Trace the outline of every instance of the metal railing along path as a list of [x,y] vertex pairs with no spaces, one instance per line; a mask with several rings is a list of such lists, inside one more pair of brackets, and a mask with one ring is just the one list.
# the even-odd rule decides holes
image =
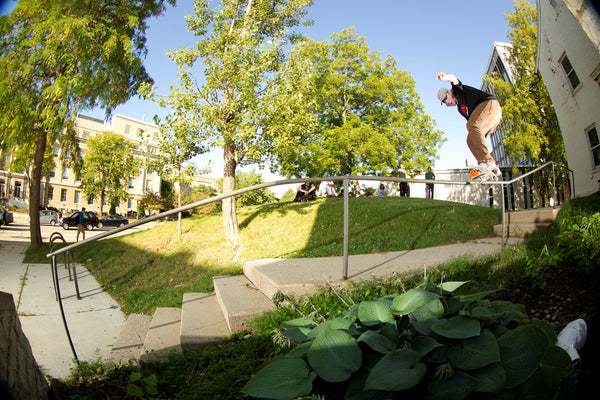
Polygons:
[[[105,238],[130,229],[185,211],[230,197],[256,190],[280,185],[310,182],[335,181],[343,181],[344,193],[344,237],[343,250],[344,256],[343,277],[347,277],[348,263],[349,205],[349,180],[421,183],[460,185],[473,185],[479,183],[471,181],[434,180],[380,176],[364,176],[350,175],[348,176],[336,176],[280,180],[263,183],[216,196],[147,217],[111,231],[104,232],[95,236],[50,252],[47,257],[52,257],[72,250],[87,243]],[[506,243],[506,226],[505,215],[506,209],[504,191],[505,187],[526,178],[532,174],[550,166],[553,168],[553,184],[556,198],[555,167],[563,168],[571,172],[571,197],[574,192],[574,172],[565,166],[551,161],[509,181],[489,181],[482,184],[488,186],[497,186],[502,188],[502,239],[501,244],[503,249]]]
[[[157,220],[204,205],[255,190],[281,185],[309,182],[336,181],[343,181],[344,194],[343,259],[343,280],[348,278],[348,262],[349,258],[348,249],[349,225],[349,184],[350,180],[423,183],[457,185],[473,185],[478,183],[469,181],[434,180],[380,176],[332,176],[326,177],[281,180],[263,183],[206,199],[164,212],[159,214],[153,215],[116,229],[102,233],[71,245],[67,245],[61,234],[55,241],[61,241],[59,249],[57,243],[50,245],[50,253],[46,255],[51,261],[56,294],[60,304],[63,321],[72,350],[76,360],[79,364],[69,331],[60,297],[60,288],[58,284],[56,257],[64,253],[65,267],[69,268],[70,275],[72,264],[77,292],[79,299],[76,274],[72,260],[72,250],[78,247]],[[551,161],[509,181],[486,182],[482,185],[497,186],[502,189],[501,197],[502,201],[502,235],[501,246],[503,250],[507,239],[506,235],[505,204],[505,187],[524,179],[528,176],[549,166],[553,167],[553,185],[556,195],[556,182],[555,167],[566,168],[571,174],[571,197],[574,192],[574,172],[566,167]]]

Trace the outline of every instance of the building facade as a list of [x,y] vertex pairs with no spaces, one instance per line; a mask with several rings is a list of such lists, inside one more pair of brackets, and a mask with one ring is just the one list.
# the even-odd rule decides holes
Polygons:
[[[49,176],[42,180],[40,191],[40,205],[48,207],[53,207],[64,213],[85,208],[99,213],[101,209],[106,213],[109,207],[105,199],[86,199],[82,190],[80,177],[70,168],[62,166],[59,160],[62,151],[58,143],[54,143],[52,150],[52,154],[55,160],[55,168],[51,170]],[[76,121],[75,128],[82,157],[85,153],[88,139],[101,134],[105,131],[111,131],[119,134],[134,144],[134,152],[137,157],[144,159],[150,155],[152,150],[158,149],[156,140],[159,130],[156,125],[116,114],[107,125],[103,120],[79,114]],[[6,155],[0,167],[0,196],[6,204],[24,209],[28,208],[27,177],[24,172],[20,173],[9,172],[10,155]],[[126,190],[129,195],[128,199],[120,202],[115,212],[125,215],[131,211],[137,211],[139,201],[148,192],[159,193],[161,188],[161,177],[155,172],[142,168],[136,176],[129,179]]]
[[536,69],[542,76],[552,100],[561,129],[569,166],[574,173],[574,196],[581,197],[598,192],[600,180],[600,18],[597,8],[591,0],[538,0],[536,4],[538,17],[538,39],[536,63]]
[[[156,136],[159,130],[156,125],[116,114],[107,125],[103,120],[82,115],[78,116],[75,127],[82,155],[86,152],[88,139],[97,135],[101,135],[103,131],[111,131],[122,135],[124,139],[134,144],[134,151],[136,156],[143,159],[149,156],[152,147],[156,148]],[[61,150],[59,146],[55,145],[53,151],[57,171],[51,172],[48,182],[43,182],[41,204],[58,209],[63,212],[78,210],[84,207],[88,210],[98,212],[102,211],[106,213],[109,207],[106,199],[86,199],[80,187],[81,179],[67,167],[63,168],[58,159]],[[120,202],[116,209],[117,213],[124,215],[132,211],[137,211],[139,201],[147,192],[160,193],[161,180],[157,173],[142,168],[138,175],[129,179],[126,190],[129,195],[128,199]]]

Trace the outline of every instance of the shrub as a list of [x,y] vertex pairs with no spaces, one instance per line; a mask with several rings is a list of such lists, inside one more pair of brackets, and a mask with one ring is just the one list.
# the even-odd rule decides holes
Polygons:
[[546,321],[528,319],[523,306],[504,301],[490,301],[484,298],[495,291],[464,295],[452,295],[464,282],[447,282],[438,286],[426,283],[399,295],[390,295],[356,304],[335,318],[319,324],[305,317],[283,323],[282,334],[298,344],[291,352],[273,359],[250,379],[242,391],[251,396],[278,399],[289,399],[310,394],[345,399],[380,399],[391,398],[400,392],[410,398],[462,399],[494,394],[522,397],[550,398],[560,390],[561,378],[565,376],[571,361],[567,353],[556,345],[556,333]]

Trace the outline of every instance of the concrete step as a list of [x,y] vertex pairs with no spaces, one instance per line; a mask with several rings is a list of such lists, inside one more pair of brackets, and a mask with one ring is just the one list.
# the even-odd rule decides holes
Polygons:
[[268,298],[245,277],[241,275],[239,276],[219,276],[213,277],[213,283],[217,299],[220,305],[228,327],[231,332],[241,332],[248,329],[246,323],[250,320],[266,311],[270,311],[274,309],[274,303]]
[[561,208],[555,207],[553,208],[543,208],[527,210],[514,211],[506,213],[506,224],[519,224],[542,223],[551,223],[556,217]]
[[[550,225],[550,223],[521,223],[519,224],[507,224],[506,229],[506,236],[516,238],[524,238],[531,235],[540,230],[547,229]],[[495,235],[502,236],[502,225],[500,224],[493,227]]]
[[151,320],[150,316],[139,314],[131,314],[127,319],[108,356],[108,360],[120,364],[126,364],[130,361],[138,362],[140,358]]
[[152,318],[144,344],[140,358],[140,362],[147,362],[154,361],[163,357],[173,351],[180,353],[182,351],[181,346],[180,334],[181,328],[181,308],[157,308]]
[[199,293],[184,293],[183,298],[181,317],[181,327],[180,334],[182,351],[189,351],[196,350],[204,344],[222,342],[224,337],[229,336],[230,332],[215,294]]

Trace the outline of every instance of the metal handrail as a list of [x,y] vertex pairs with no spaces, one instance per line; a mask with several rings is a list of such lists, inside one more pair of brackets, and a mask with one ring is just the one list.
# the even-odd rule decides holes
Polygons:
[[[440,184],[461,185],[472,185],[476,183],[469,181],[435,180],[378,176],[345,175],[347,176],[337,176],[310,178],[305,178],[271,181],[236,190],[206,199],[147,217],[111,231],[104,232],[79,242],[61,248],[46,255],[49,259],[65,252],[69,252],[78,247],[148,223],[172,215],[227,198],[260,189],[286,184],[329,181],[343,181],[344,187],[344,242],[343,246],[344,258],[344,277],[347,277],[348,261],[349,210],[348,189],[350,180],[373,181],[381,181]],[[506,231],[505,211],[506,212],[504,189],[507,186],[525,178],[530,175],[551,165],[553,169],[553,177],[555,166],[567,169],[571,174],[571,198],[574,193],[574,172],[567,167],[554,161],[550,161],[534,169],[509,181],[501,181],[485,182],[485,185],[502,187],[502,236],[501,247],[505,247]],[[556,189],[555,180],[552,185]]]
[[[70,332],[66,318],[60,289],[58,270],[58,264],[56,261],[56,256],[50,257],[51,265],[51,270],[56,298],[58,302],[65,330],[72,352],[77,363],[79,366],[79,361]],[[50,251],[52,252],[57,245],[59,246],[67,243],[62,234],[55,232],[50,236]],[[69,269],[69,276],[71,276],[71,269],[72,253],[67,252],[64,253],[65,267]],[[73,265],[73,273],[77,295],[77,299],[81,301],[81,298],[77,282],[77,277],[74,264]]]

